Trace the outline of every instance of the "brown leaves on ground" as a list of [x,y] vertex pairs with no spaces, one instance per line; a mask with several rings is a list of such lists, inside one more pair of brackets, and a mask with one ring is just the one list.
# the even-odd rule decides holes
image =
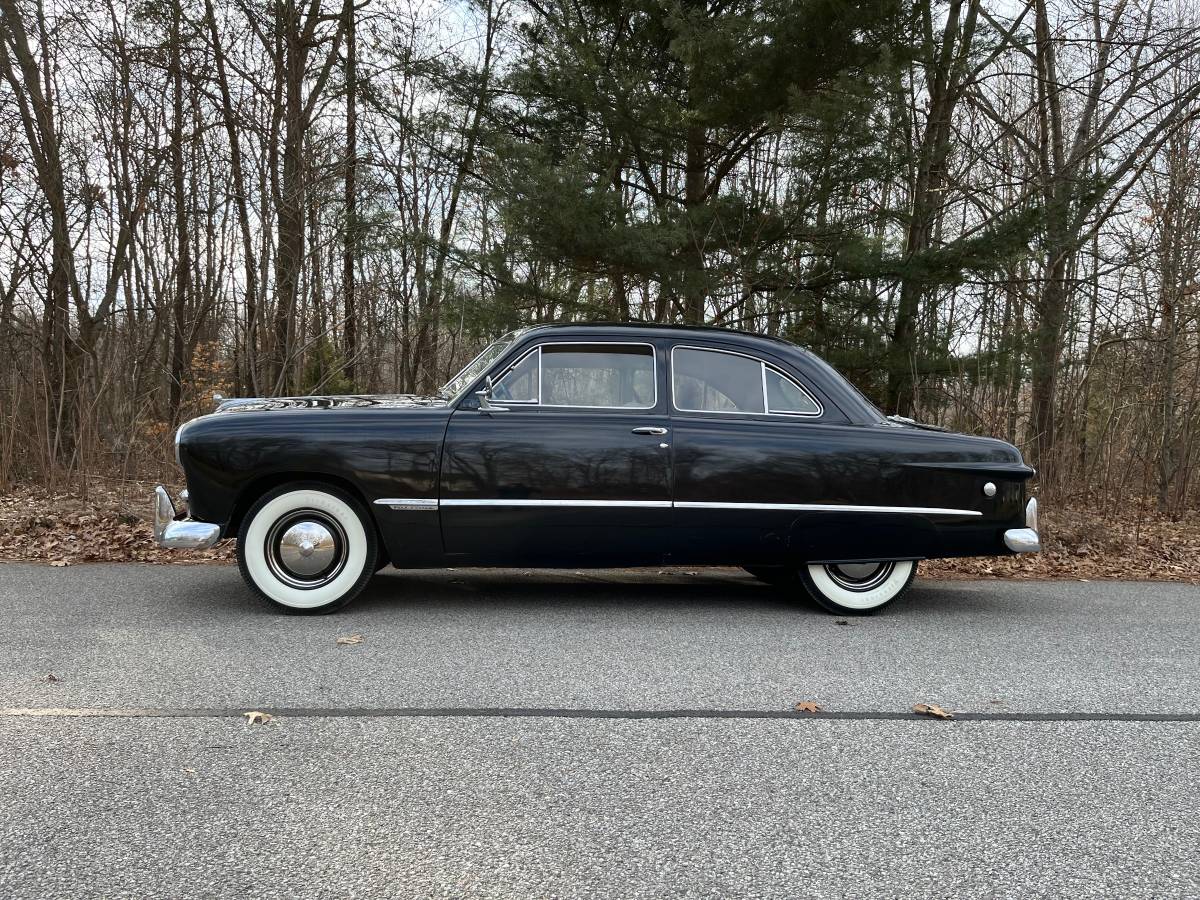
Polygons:
[[[1090,503],[1082,500],[1066,505],[1044,500],[1040,513],[1043,549],[1041,554],[937,560],[922,563],[921,576],[942,579],[991,578],[1097,580],[1110,579],[1175,581],[1200,584],[1200,512],[1190,511],[1177,522],[1157,514],[1151,505],[1132,503]],[[90,482],[86,491],[52,492],[19,486],[0,493],[0,560],[41,560],[57,566],[94,561],[125,561],[183,564],[233,560],[235,543],[228,540],[207,551],[177,551],[158,548],[152,537],[152,502],[154,482],[105,482]]]
[[794,706],[794,711],[812,714],[820,713],[823,709],[819,703],[809,700],[797,702]]
[[1098,580],[1152,580],[1200,584],[1200,514],[1192,509],[1177,521],[1158,514],[1151,505],[1131,502],[1111,505],[1091,504],[1082,501],[1064,505],[1042,500],[1038,514],[1043,549],[1041,553],[1010,556],[932,560],[921,564],[920,577],[952,579],[992,578]]
[[336,644],[344,646],[356,645],[362,642],[365,638],[360,633],[347,636],[341,636],[336,639]]
[[181,552],[159,548],[152,536],[153,482],[118,482],[109,484],[90,483],[86,491],[54,492],[18,487],[0,492],[0,560],[42,560],[57,568],[76,563],[99,561],[126,561],[187,564],[233,559],[233,542],[225,542],[210,550]]
[[260,711],[248,711],[242,714],[247,718],[247,725],[265,725],[273,720],[273,716],[268,713]]
[[954,715],[940,706],[935,704],[917,703],[912,709],[914,713],[935,718],[944,719],[953,719]]

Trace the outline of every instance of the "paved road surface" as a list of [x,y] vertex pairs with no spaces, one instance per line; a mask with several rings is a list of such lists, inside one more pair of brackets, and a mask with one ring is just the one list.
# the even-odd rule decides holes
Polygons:
[[[739,573],[387,572],[343,615],[310,619],[279,616],[250,598],[232,567],[2,566],[0,574],[0,744],[0,897],[299,896],[577,897],[1198,896],[1200,882],[1200,589],[1173,585],[1074,583],[925,583],[892,612],[846,623],[791,602]],[[921,700],[979,716],[949,723],[904,717]],[[799,699],[815,699],[840,719],[755,718],[785,712]],[[290,709],[266,726],[246,726],[240,711]],[[14,709],[118,712],[95,717],[37,716]],[[355,632],[363,643],[338,647],[335,638]]]

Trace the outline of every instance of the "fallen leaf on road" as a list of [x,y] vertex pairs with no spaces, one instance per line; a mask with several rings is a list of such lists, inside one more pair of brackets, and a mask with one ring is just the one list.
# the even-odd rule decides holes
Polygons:
[[935,704],[918,703],[912,707],[914,713],[931,717],[942,719],[953,719],[954,717],[952,713]]
[[247,725],[261,724],[264,725],[271,721],[273,717],[271,714],[259,711],[249,711],[242,714],[247,718]]
[[794,707],[795,711],[814,714],[822,711],[822,707],[815,701],[801,701],[796,703]]
[[364,639],[361,634],[353,634],[353,635],[337,637],[336,642],[337,645],[355,645],[361,643]]
[[62,681],[52,673],[50,673],[45,676],[45,681],[49,683],[56,683]]
[[182,772],[192,775],[196,774],[196,769],[191,767],[184,767]]

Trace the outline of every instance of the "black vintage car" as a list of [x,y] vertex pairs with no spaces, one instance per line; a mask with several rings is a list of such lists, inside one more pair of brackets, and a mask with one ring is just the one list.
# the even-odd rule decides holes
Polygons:
[[156,491],[155,534],[162,546],[199,549],[236,536],[240,571],[254,591],[285,610],[302,613],[331,612],[356,596],[380,567],[505,566],[562,567],[738,565],[767,582],[805,590],[820,606],[842,615],[880,610],[907,590],[920,559],[1038,551],[1036,500],[1026,500],[1024,486],[1033,473],[1016,449],[1004,441],[951,433],[885,417],[832,368],[813,355],[782,340],[716,329],[622,325],[537,326],[509,333],[486,349],[433,397],[365,396],[230,400],[179,428],[175,445],[188,484],[179,513],[161,485]]

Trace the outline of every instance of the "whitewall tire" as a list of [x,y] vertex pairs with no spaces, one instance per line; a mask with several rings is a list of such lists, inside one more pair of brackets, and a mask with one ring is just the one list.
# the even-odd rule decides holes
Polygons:
[[240,572],[253,591],[286,612],[302,614],[328,613],[346,604],[361,592],[376,570],[378,550],[375,528],[361,504],[343,491],[321,483],[295,483],[275,489],[258,500],[242,521],[238,536],[237,551]]
[[884,562],[831,565],[818,564],[802,566],[799,573],[802,582],[813,600],[828,611],[843,615],[865,615],[880,610],[903,595],[911,585],[917,570],[917,561]]

